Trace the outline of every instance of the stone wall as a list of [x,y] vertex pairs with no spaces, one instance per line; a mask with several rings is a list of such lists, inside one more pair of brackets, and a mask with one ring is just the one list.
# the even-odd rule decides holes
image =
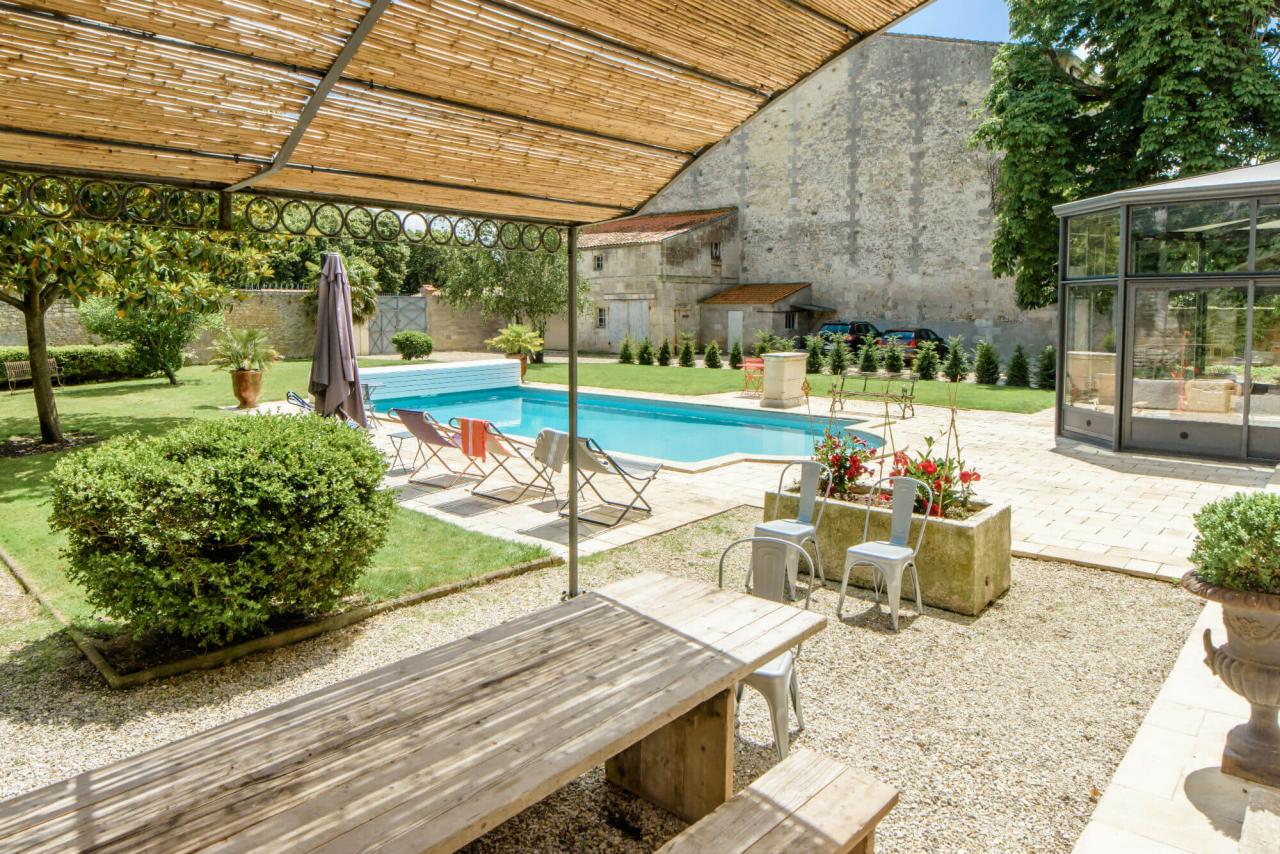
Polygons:
[[[226,313],[226,325],[232,328],[261,328],[266,332],[272,345],[287,358],[305,358],[310,356],[314,347],[314,317],[305,307],[303,291],[251,291],[243,293],[244,299],[233,302]],[[76,308],[68,300],[59,300],[46,313],[46,330],[50,346],[101,343],[85,330]],[[0,345],[22,346],[26,345],[25,328],[21,313],[10,306],[0,304]],[[212,333],[204,333],[192,347],[193,361],[200,364],[206,362],[211,351]],[[367,352],[367,332],[362,325],[356,325],[357,350]]]
[[436,294],[427,291],[427,331],[431,335],[435,350],[483,351],[487,349],[484,341],[495,336],[502,325],[498,320],[486,317],[475,311],[454,309]]
[[782,96],[707,153],[644,208],[643,214],[737,206],[742,241],[739,280],[757,282],[813,282],[813,302],[837,307],[841,317],[867,319],[882,325],[924,325],[940,333],[992,340],[1006,358],[1017,342],[1037,350],[1055,337],[1054,310],[1023,312],[1015,306],[1012,282],[991,277],[990,246],[993,230],[991,158],[968,147],[997,45],[902,35],[878,35],[857,46]]
[[[80,319],[77,309],[68,300],[59,300],[52,305],[46,313],[45,320],[46,333],[51,346],[63,346],[101,343],[86,331]],[[25,346],[27,342],[24,317],[19,310],[5,303],[0,303],[0,346]]]

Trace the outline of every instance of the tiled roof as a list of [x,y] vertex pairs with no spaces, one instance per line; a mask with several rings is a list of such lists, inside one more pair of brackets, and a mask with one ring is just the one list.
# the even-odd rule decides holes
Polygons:
[[580,248],[656,243],[736,211],[735,207],[709,210],[634,216],[586,226],[580,229],[578,244]]
[[704,300],[703,304],[773,304],[789,297],[809,287],[810,283],[789,283],[785,284],[745,284],[734,287],[716,294]]

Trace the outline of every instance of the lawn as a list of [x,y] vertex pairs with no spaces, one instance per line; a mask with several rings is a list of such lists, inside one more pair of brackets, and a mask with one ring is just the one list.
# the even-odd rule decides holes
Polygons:
[[[398,508],[388,540],[358,583],[357,594],[375,601],[392,598],[543,556],[546,550],[474,533],[413,511]],[[175,426],[188,418],[228,417],[222,407],[234,404],[228,374],[205,367],[188,367],[179,374],[182,384],[174,388],[162,379],[127,381],[70,387],[56,391],[64,432],[92,432],[103,438],[132,430],[152,435]],[[80,588],[65,579],[60,553],[65,538],[47,529],[47,474],[64,452],[0,459],[0,545],[26,568],[43,593],[72,620],[87,624],[93,615]],[[0,440],[39,433],[30,391],[0,395]],[[289,389],[305,392],[309,369],[307,360],[280,363],[265,374],[262,400],[281,400]],[[0,641],[25,634],[21,627],[0,628]],[[361,360],[362,367],[390,363],[386,360]]]
[[[742,389],[741,372],[727,369],[661,367],[602,363],[582,363],[579,367],[579,381],[582,386],[684,395],[702,395],[734,391]],[[1046,390],[962,383],[957,390],[957,405],[963,409],[986,410],[1031,413],[1050,408],[1054,405],[1054,391]],[[918,381],[915,388],[916,402],[923,405],[949,406],[953,384],[942,381]],[[567,365],[563,363],[529,365],[527,377],[529,381],[567,385]],[[833,379],[830,375],[809,375],[813,395],[828,396]]]

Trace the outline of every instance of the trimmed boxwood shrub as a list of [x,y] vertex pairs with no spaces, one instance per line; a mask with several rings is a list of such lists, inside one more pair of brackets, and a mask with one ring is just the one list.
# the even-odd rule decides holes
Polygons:
[[223,644],[263,630],[274,616],[316,614],[332,610],[349,591],[385,538],[394,505],[392,496],[379,488],[386,467],[381,456],[364,434],[335,420],[310,416],[246,416],[191,423],[150,439],[129,434],[63,458],[53,469],[51,525],[68,535],[68,577],[86,589],[89,602],[102,613],[129,625],[135,634],[158,632],[185,636],[205,646]]
[[429,357],[434,350],[434,343],[430,335],[420,331],[406,330],[394,334],[391,339],[391,344],[404,360]]
[[1265,492],[1239,493],[1206,505],[1194,517],[1198,535],[1190,559],[1196,567],[1196,574],[1203,582],[1239,591],[1280,594],[1280,495]]
[[[49,347],[49,355],[56,360],[63,374],[63,381],[68,384],[141,378],[147,375],[131,345],[70,345]],[[0,362],[29,360],[29,352],[25,346],[12,347],[0,347]]]

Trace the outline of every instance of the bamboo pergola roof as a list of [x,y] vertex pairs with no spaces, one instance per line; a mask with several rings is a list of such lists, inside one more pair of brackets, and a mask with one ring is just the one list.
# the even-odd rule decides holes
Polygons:
[[596,222],[633,212],[708,148],[774,98],[843,50],[924,4],[918,0],[443,0],[0,0],[0,166],[67,171],[239,191],[248,190],[565,223]]

